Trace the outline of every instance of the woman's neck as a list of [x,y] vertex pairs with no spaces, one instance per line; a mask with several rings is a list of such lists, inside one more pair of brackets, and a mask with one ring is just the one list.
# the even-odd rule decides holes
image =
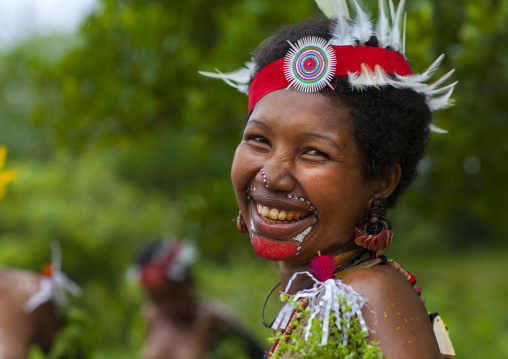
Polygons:
[[[310,261],[302,263],[298,264],[294,264],[285,262],[279,262],[279,269],[281,284],[281,290],[289,294],[293,294],[299,291],[305,289],[309,285],[313,283],[313,280],[307,275],[297,275],[293,278],[295,273],[309,271],[310,267]],[[339,255],[353,251],[360,250],[356,245],[351,247],[347,247],[337,251],[332,254],[334,257]],[[291,285],[289,289],[287,287],[290,281],[291,281]]]
[[[293,294],[303,289],[313,282],[309,276],[301,274],[294,277],[294,274],[300,272],[304,272],[309,270],[310,263],[304,263],[300,265],[296,266],[288,264],[284,262],[280,262],[279,267],[281,286],[281,291],[286,292],[289,294]],[[292,282],[290,288],[287,288],[289,281],[293,278]]]

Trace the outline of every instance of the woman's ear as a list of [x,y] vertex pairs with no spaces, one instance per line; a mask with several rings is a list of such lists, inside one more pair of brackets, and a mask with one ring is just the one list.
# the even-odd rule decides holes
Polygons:
[[382,175],[376,180],[377,184],[374,194],[374,198],[388,198],[396,188],[400,180],[401,176],[401,168],[398,163],[390,172]]

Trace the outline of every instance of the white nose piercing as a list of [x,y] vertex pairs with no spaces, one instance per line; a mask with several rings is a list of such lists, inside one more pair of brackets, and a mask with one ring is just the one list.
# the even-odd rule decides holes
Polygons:
[[260,171],[262,175],[263,179],[263,183],[264,183],[266,188],[268,188],[268,182],[267,177],[265,173],[264,168],[263,167]]

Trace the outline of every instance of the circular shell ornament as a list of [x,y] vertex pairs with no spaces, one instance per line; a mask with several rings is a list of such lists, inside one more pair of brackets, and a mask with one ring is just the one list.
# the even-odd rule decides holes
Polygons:
[[325,39],[313,36],[300,39],[295,45],[288,41],[291,47],[285,58],[284,67],[284,73],[287,81],[290,83],[288,87],[293,87],[302,92],[316,92],[322,89],[327,85],[333,88],[330,82],[335,71],[336,61],[335,53],[333,49]]

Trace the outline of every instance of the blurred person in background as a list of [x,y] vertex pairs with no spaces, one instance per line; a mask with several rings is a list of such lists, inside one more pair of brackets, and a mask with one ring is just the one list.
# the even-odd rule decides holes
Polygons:
[[0,359],[19,359],[26,358],[32,345],[38,345],[45,353],[49,353],[58,332],[60,324],[56,316],[55,309],[51,302],[41,303],[38,307],[31,310],[25,310],[25,305],[38,291],[44,279],[43,275],[34,272],[18,269],[0,268]]
[[52,246],[53,256],[52,263],[44,266],[40,274],[26,270],[7,268],[0,268],[0,359],[21,359],[26,358],[32,345],[37,345],[45,353],[55,358],[82,358],[85,352],[77,340],[67,333],[60,338],[60,334],[75,329],[76,323],[72,321],[66,312],[67,298],[67,291],[77,296],[81,293],[80,288],[63,274],[60,269],[61,258],[59,245],[55,243]]
[[371,358],[388,357],[394,359],[451,357],[454,352],[441,319],[437,316],[429,317],[413,275],[385,255],[392,242],[391,226],[387,214],[417,175],[417,166],[424,154],[431,130],[440,131],[431,123],[431,111],[447,107],[455,84],[442,85],[453,71],[431,84],[425,84],[440,63],[441,57],[422,74],[413,74],[404,52],[404,38],[401,34],[404,0],[396,8],[391,0],[388,7],[380,0],[377,25],[374,29],[370,13],[358,1],[324,0],[317,3],[329,18],[311,19],[285,28],[262,43],[246,67],[232,73],[201,73],[225,81],[248,95],[248,113],[242,138],[235,153],[231,174],[237,202],[239,207],[238,230],[248,235],[256,253],[266,259],[279,262],[280,282],[285,304],[275,320],[266,326],[275,329],[268,358],[293,357],[296,352],[299,358]]
[[[46,354],[50,350],[59,328],[59,323],[56,317],[53,304],[49,300],[37,306],[24,307],[38,293],[46,276],[31,271],[9,268],[0,268],[0,359],[21,359],[27,357],[31,345],[38,345]],[[0,146],[0,201],[6,196],[6,185],[17,177],[17,170],[3,170],[8,149],[4,146]]]
[[254,358],[262,358],[264,354],[263,350],[255,341],[232,317],[223,306],[216,302],[202,300],[198,296],[191,272],[191,267],[196,259],[196,253],[194,247],[177,240],[171,241],[157,241],[147,246],[141,253],[138,258],[136,267],[137,277],[146,294],[148,301],[143,313],[146,321],[146,337],[142,354],[142,359],[183,359],[224,358],[224,352],[232,352],[224,346],[233,346],[240,351],[237,357]]

